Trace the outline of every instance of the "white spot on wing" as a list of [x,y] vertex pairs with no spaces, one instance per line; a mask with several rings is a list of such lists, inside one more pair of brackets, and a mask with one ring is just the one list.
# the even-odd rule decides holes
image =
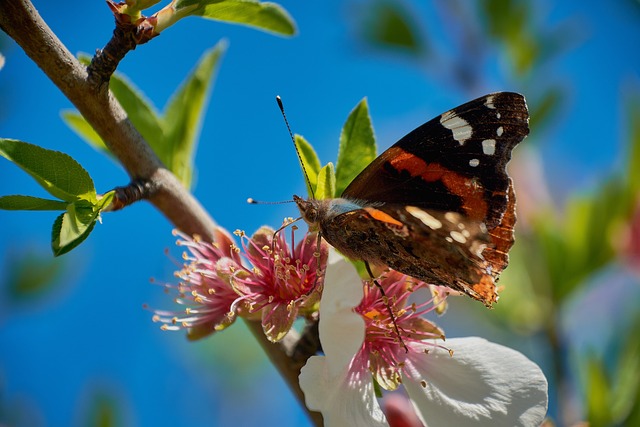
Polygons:
[[494,97],[495,96],[491,95],[487,97],[485,101],[485,106],[491,109],[495,109],[496,108],[494,104],[493,105]]
[[[470,252],[479,257],[483,259],[482,253],[486,247],[486,244],[482,243],[478,241],[473,241],[470,248],[469,247]],[[490,271],[487,271],[487,274],[491,274]]]
[[472,167],[476,167],[478,166],[480,162],[479,159],[474,159],[476,158],[469,160],[469,165]]
[[450,234],[451,238],[456,241],[463,244],[466,243],[466,239],[463,234],[457,231],[451,231]]
[[487,139],[482,142],[483,153],[487,155],[493,155],[495,152],[496,140],[492,139]]
[[407,206],[405,209],[413,216],[418,219],[428,227],[434,230],[438,229],[442,227],[442,223],[437,219],[428,213],[421,209],[413,206]]
[[459,142],[460,145],[464,145],[467,139],[471,138],[472,132],[472,128],[467,121],[460,117],[456,115],[451,110],[441,115],[440,121],[441,125],[448,129],[452,131],[454,139]]
[[503,132],[504,132],[504,130],[502,126],[501,126],[497,128],[496,133],[498,137],[502,136]]
[[500,119],[501,118],[501,114],[502,113],[498,112],[496,114],[497,119]]
[[444,214],[446,220],[452,223],[456,223],[458,220],[458,216],[456,213],[452,212],[446,212],[445,215]]

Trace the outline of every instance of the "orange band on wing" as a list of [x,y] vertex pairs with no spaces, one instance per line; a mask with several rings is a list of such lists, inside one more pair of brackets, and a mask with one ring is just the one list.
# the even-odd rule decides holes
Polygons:
[[364,210],[366,211],[375,219],[382,222],[395,225],[401,227],[405,225],[386,213],[382,211],[369,207],[365,207]]
[[458,196],[462,199],[462,206],[467,216],[474,219],[483,220],[488,212],[488,206],[483,196],[483,190],[479,183],[471,178],[462,175],[448,169],[436,162],[428,163],[419,157],[403,150],[399,148],[394,149],[398,152],[394,152],[389,161],[393,168],[399,171],[405,171],[414,177],[418,176],[428,182],[441,181],[450,192]]

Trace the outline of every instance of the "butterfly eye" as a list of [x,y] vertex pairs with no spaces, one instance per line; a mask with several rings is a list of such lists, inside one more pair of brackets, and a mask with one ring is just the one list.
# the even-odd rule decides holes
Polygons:
[[318,209],[309,201],[305,201],[304,205],[299,205],[302,216],[305,221],[309,224],[315,224],[318,220]]
[[315,224],[318,220],[319,215],[317,206],[314,200],[305,200],[297,196],[294,196],[294,201],[297,205],[301,213],[303,219],[309,224]]
[[318,211],[316,207],[311,205],[310,205],[306,212],[303,213],[306,221],[309,223],[316,223],[318,220]]

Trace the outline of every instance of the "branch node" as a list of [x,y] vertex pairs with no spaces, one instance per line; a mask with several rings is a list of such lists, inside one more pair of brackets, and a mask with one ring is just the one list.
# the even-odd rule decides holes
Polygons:
[[133,50],[140,44],[144,44],[159,34],[155,32],[155,26],[157,22],[157,18],[153,17],[148,18],[144,16],[134,20],[130,15],[121,12],[121,8],[126,7],[126,3],[121,3],[117,4],[110,0],[106,0],[108,5],[114,15],[115,21],[115,27],[112,37],[104,48],[96,50],[96,53],[87,69],[89,82],[100,88],[109,82],[111,76],[115,71],[120,62],[129,51]]
[[126,186],[117,187],[114,189],[115,193],[113,201],[108,210],[111,211],[116,211],[121,209],[138,201],[148,199],[153,196],[157,189],[157,186],[152,181],[145,179],[135,179]]

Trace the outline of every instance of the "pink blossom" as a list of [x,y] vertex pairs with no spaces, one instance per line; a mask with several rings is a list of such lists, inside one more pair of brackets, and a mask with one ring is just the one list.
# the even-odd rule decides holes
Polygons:
[[215,232],[216,240],[211,243],[202,241],[199,237],[190,237],[178,231],[174,231],[174,235],[178,235],[180,239],[176,244],[188,248],[188,253],[183,254],[183,258],[187,263],[175,275],[180,281],[178,285],[169,284],[165,285],[168,292],[174,290],[178,294],[174,300],[177,305],[186,307],[179,311],[155,310],[154,321],[163,323],[162,329],[167,330],[187,329],[189,338],[195,340],[225,328],[234,322],[237,314],[231,307],[238,298],[230,283],[231,278],[240,267],[241,259],[237,252],[231,236],[223,228],[217,228]]
[[242,245],[247,259],[253,267],[235,275],[233,282],[234,288],[242,297],[242,302],[251,313],[261,313],[263,329],[269,340],[276,342],[282,339],[290,329],[299,314],[308,314],[316,311],[322,284],[321,266],[326,263],[327,251],[326,242],[319,243],[316,234],[305,234],[299,242],[295,245],[295,235],[296,227],[292,226],[290,230],[291,243],[287,244],[284,231],[278,233],[274,240],[274,230],[268,227],[262,227],[249,240],[243,235]]
[[237,316],[250,318],[261,317],[265,333],[271,341],[278,341],[286,335],[298,315],[308,315],[316,310],[322,283],[321,266],[326,262],[327,244],[318,245],[316,236],[306,235],[295,245],[295,227],[291,227],[291,245],[286,242],[284,231],[278,234],[274,241],[274,230],[264,226],[249,239],[241,230],[234,233],[241,238],[241,251],[227,231],[218,227],[215,232],[216,241],[210,243],[176,232],[180,239],[177,244],[187,248],[184,258],[187,263],[174,275],[181,280],[178,285],[166,285],[168,291],[175,290],[178,294],[174,301],[185,309],[176,311],[155,310],[154,321],[162,322],[165,330],[187,329],[189,339],[198,339],[225,328],[234,322]]

